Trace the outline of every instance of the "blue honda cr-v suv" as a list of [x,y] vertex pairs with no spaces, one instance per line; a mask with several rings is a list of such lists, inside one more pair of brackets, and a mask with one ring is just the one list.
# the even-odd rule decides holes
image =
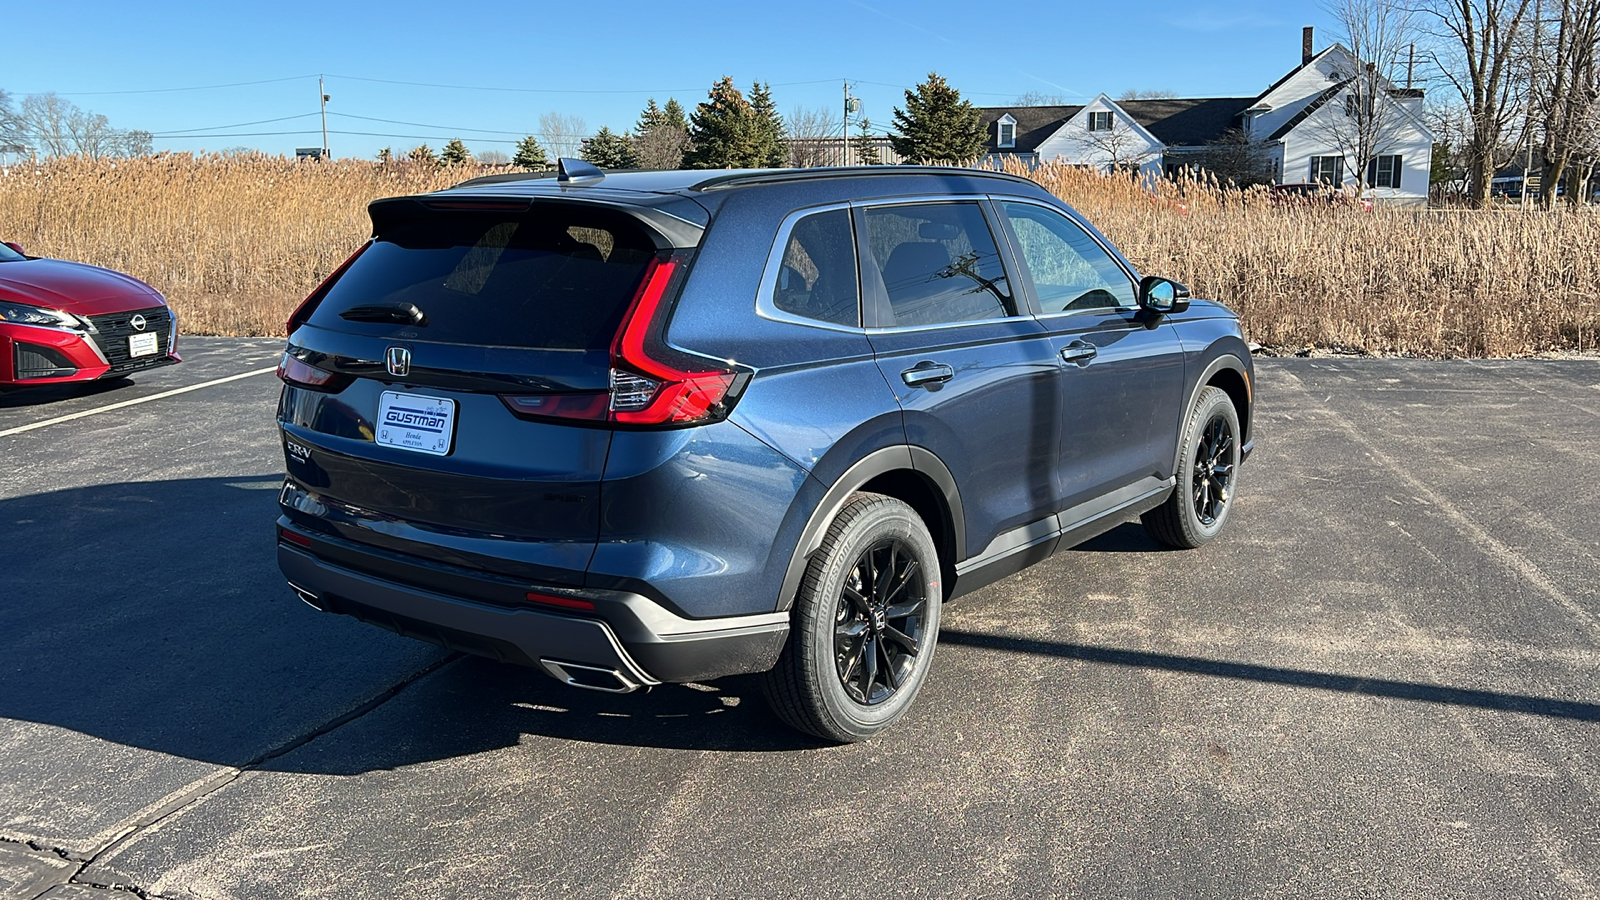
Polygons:
[[896,167],[778,171],[611,173],[564,159],[557,176],[489,176],[438,193],[372,202],[373,238],[311,294],[289,322],[279,413],[287,466],[278,525],[280,568],[306,602],[449,647],[537,667],[574,686],[613,692],[760,671],[775,710],[794,726],[835,741],[868,738],[901,716],[928,675],[943,604],[1140,514],[1151,535],[1170,546],[1198,547],[1224,527],[1251,442],[1252,364],[1235,315],[1168,280],[1141,276],[1097,231],[1059,200],[1025,178],[963,169]]

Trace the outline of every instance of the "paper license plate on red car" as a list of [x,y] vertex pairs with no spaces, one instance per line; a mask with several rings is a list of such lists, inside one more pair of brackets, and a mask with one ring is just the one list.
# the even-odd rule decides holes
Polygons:
[[455,421],[455,400],[397,392],[382,392],[380,400],[375,438],[376,443],[434,455],[449,455]]
[[152,355],[158,353],[158,333],[149,333],[131,335],[128,340],[129,346],[129,356],[134,357]]

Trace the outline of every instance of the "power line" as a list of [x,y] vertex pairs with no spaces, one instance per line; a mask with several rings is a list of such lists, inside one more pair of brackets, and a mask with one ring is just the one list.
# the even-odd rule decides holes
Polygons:
[[177,136],[191,132],[212,131],[216,130],[272,123],[304,118],[317,115],[317,113],[305,113],[295,115],[263,120],[225,125],[193,128],[176,129],[172,131],[155,134],[154,137],[164,137]]
[[[383,84],[441,89],[540,94],[613,94],[632,95],[690,93],[701,91],[704,87],[637,89],[603,89],[527,88],[503,86],[491,86],[427,83],[333,74],[326,76],[332,78]],[[838,79],[823,79],[819,80],[773,84],[770,87],[784,87],[834,83]]]
[[524,135],[529,133],[523,131],[464,128],[377,118],[343,113],[332,112],[328,114],[359,120],[402,125],[420,128],[437,129],[444,131],[459,132],[474,132],[490,134],[499,134]]
[[263,80],[209,85],[150,89],[95,91],[53,92],[63,96],[94,96],[163,93],[208,90],[279,83],[315,77],[315,74],[310,74]]

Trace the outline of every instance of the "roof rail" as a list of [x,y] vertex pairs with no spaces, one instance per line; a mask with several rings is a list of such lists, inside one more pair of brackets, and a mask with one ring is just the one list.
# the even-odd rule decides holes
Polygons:
[[953,175],[996,178],[1032,184],[1027,178],[995,170],[949,166],[903,165],[883,165],[877,166],[826,167],[745,171],[710,177],[691,186],[691,190],[708,191],[745,185],[846,177],[864,177],[913,174],[949,176]]

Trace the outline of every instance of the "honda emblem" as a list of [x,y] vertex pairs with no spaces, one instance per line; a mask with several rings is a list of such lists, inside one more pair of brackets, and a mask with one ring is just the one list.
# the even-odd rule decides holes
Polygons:
[[404,377],[409,375],[411,356],[410,351],[403,347],[388,347],[386,355],[386,367],[389,374],[398,377]]

